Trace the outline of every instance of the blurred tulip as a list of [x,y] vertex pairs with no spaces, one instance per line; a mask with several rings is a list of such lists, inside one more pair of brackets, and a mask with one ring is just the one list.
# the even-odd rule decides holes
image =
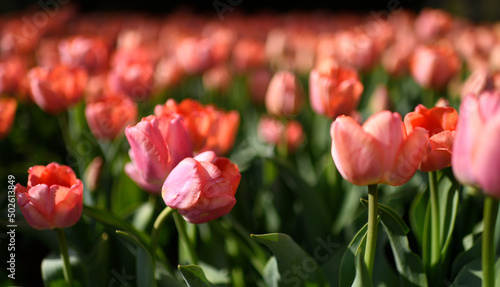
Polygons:
[[164,57],[159,60],[156,66],[155,71],[155,78],[158,82],[159,87],[164,89],[166,88],[170,88],[180,83],[183,78],[184,74],[184,70],[182,68],[179,64],[175,57]]
[[33,166],[28,171],[29,174],[27,187],[17,184],[15,187],[16,196],[18,204],[26,220],[31,227],[39,230],[44,229],[63,228],[72,226],[80,219],[83,205],[83,185],[69,166],[61,165],[54,162],[44,166]]
[[125,173],[132,179],[142,188],[153,193],[159,193],[162,185],[171,170],[184,158],[192,156],[192,148],[189,136],[182,122],[182,117],[176,114],[172,115],[150,116],[144,118],[134,126],[127,126],[125,130],[125,134],[130,145],[129,154],[132,162],[125,165]]
[[56,38],[50,38],[46,37],[41,39],[36,49],[35,54],[36,61],[37,65],[46,68],[53,68],[61,64],[60,60],[59,49],[59,45],[60,39]]
[[195,224],[205,223],[218,218],[230,212],[236,202],[235,195],[241,177],[238,167],[227,158],[217,157],[215,153],[208,151],[198,155],[193,158],[189,157],[180,162],[172,171],[165,181],[162,188],[162,196],[166,204],[173,209],[178,209],[180,213],[186,221]]
[[23,84],[22,82],[27,72],[27,63],[23,58],[19,57],[11,56],[0,62],[0,94],[4,94],[15,95],[21,93],[23,88],[22,86]]
[[101,176],[101,172],[103,167],[103,159],[101,156],[97,156],[91,161],[85,170],[84,177],[85,186],[92,192],[96,191],[97,186],[98,187]]
[[228,68],[224,65],[220,65],[210,69],[204,72],[202,77],[203,85],[206,90],[213,90],[221,92],[225,92],[230,86],[232,78],[231,74]]
[[408,70],[409,60],[412,53],[413,49],[417,42],[415,36],[411,30],[406,29],[402,31],[398,32],[394,43],[386,49],[383,54],[381,62],[386,71],[392,76],[398,77],[407,74]]
[[429,42],[434,41],[442,37],[452,28],[453,20],[450,14],[442,10],[436,9],[424,8],[420,13],[415,21],[415,30],[420,39],[424,42]]
[[361,30],[353,29],[351,30],[347,30],[340,33],[335,37],[336,40],[335,59],[343,64],[351,66],[360,71],[366,72],[372,69],[377,63],[380,57],[382,51],[378,46],[375,40],[375,37],[371,37]]
[[93,74],[107,68],[108,62],[108,50],[105,41],[100,38],[80,36],[76,36],[71,38],[64,40],[59,43],[59,52],[61,63],[71,66],[75,66],[83,68],[87,70],[89,74]]
[[97,100],[87,103],[85,110],[86,119],[92,133],[97,139],[106,140],[113,140],[119,136],[127,125],[136,123],[138,111],[137,108],[137,104],[130,99],[122,95],[114,94],[108,94]]
[[369,107],[371,114],[374,114],[381,111],[386,110],[390,110],[391,108],[391,100],[389,96],[388,87],[384,84],[379,84],[375,89],[372,94],[369,101]]
[[333,119],[340,115],[349,115],[352,111],[356,109],[363,91],[363,86],[359,79],[356,71],[349,68],[339,66],[331,59],[324,59],[315,69],[311,71],[309,79],[310,101],[312,109],[317,113]]
[[462,99],[469,94],[479,95],[484,91],[491,91],[495,90],[495,84],[493,78],[493,73],[487,69],[476,69],[464,82],[462,88],[460,92]]
[[300,111],[304,105],[305,97],[302,86],[293,73],[285,71],[275,73],[270,82],[267,90],[265,102],[267,110],[270,114],[281,116],[293,116],[300,112]]
[[418,105],[413,112],[408,113],[404,119],[407,132],[411,133],[416,127],[420,127],[426,129],[428,134],[429,140],[426,151],[420,164],[419,169],[425,172],[436,171],[442,169],[451,165],[452,149],[456,126],[459,118],[456,110],[450,107],[435,107],[428,109],[422,105]]
[[179,42],[176,51],[176,58],[178,62],[187,74],[198,74],[206,70],[213,65],[211,48],[211,43],[209,39],[203,38],[190,37],[184,39]]
[[273,75],[269,69],[265,68],[261,68],[256,70],[251,71],[248,75],[247,82],[250,97],[253,102],[257,104],[265,104],[265,98],[269,83]]
[[458,71],[460,67],[460,61],[453,48],[447,45],[429,46],[424,46],[422,45],[415,48],[410,60],[410,70],[413,77],[418,84],[426,88],[443,89]]
[[240,121],[240,117],[238,111],[224,111],[219,109],[212,105],[204,106],[198,101],[190,99],[186,99],[178,104],[173,99],[169,99],[164,105],[158,105],[155,109],[155,115],[159,116],[163,114],[170,115],[177,114],[183,117],[183,123],[189,135],[194,151],[199,153],[210,150],[215,152],[216,154],[221,155],[228,153],[234,145]]
[[471,185],[477,185],[481,187],[483,192],[498,199],[500,198],[500,178],[497,171],[500,170],[500,150],[497,145],[500,141],[500,93],[496,91],[494,92],[484,92],[477,97],[472,94],[467,95],[462,101],[460,108],[460,120],[457,125],[455,139],[453,143],[452,166],[453,172],[455,176],[461,183]]
[[32,96],[34,101],[41,109],[50,114],[56,114],[66,109],[81,100],[85,86],[87,83],[87,75],[84,69],[78,68],[73,68],[62,65],[52,68],[36,67],[30,70],[28,74]]
[[369,185],[383,183],[394,186],[402,185],[412,178],[418,167],[425,152],[428,139],[426,130],[417,126],[412,133],[407,135],[404,125],[399,114],[383,111],[372,116],[361,126],[348,116],[339,116],[331,125],[332,149],[332,156],[338,170],[345,180],[357,185]]
[[232,61],[236,70],[241,73],[249,70],[253,68],[257,68],[262,67],[265,63],[265,50],[263,42],[251,39],[241,39],[234,45],[232,55]]
[[6,137],[9,133],[15,118],[15,115],[17,107],[17,102],[14,98],[10,98],[4,97],[6,98],[0,98],[0,140]]
[[291,120],[287,121],[286,125],[281,121],[277,119],[270,117],[263,117],[259,120],[258,129],[258,133],[264,142],[278,146],[283,145],[286,140],[287,151],[292,153],[301,145],[305,138],[304,133],[302,126],[299,121]]

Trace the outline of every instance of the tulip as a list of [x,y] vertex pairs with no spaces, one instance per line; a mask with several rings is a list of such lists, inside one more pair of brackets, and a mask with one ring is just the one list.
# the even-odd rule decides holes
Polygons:
[[260,119],[258,126],[258,133],[264,142],[276,145],[277,146],[282,145],[286,142],[287,152],[293,152],[301,145],[305,138],[304,133],[302,126],[299,121],[292,120],[288,121],[286,125],[281,121],[277,119],[270,117],[264,117]]
[[0,98],[0,140],[6,137],[9,133],[13,123],[14,122],[15,114],[17,107],[17,101],[13,98]]
[[373,37],[361,30],[357,29],[353,29],[344,31],[338,34],[335,39],[337,44],[334,51],[336,59],[343,64],[351,66],[358,70],[365,72],[371,70],[378,61],[380,57],[382,49],[382,44],[378,45],[376,41],[377,37]]
[[266,68],[262,68],[252,71],[248,76],[248,86],[250,97],[253,102],[257,104],[263,105],[265,102],[265,97],[269,83],[272,77],[272,73]]
[[312,109],[317,113],[333,119],[340,115],[348,115],[357,108],[363,90],[363,86],[358,77],[356,71],[345,67],[340,67],[331,59],[326,59],[319,64],[317,68],[311,71],[309,79],[310,101]]
[[125,171],[129,177],[135,181],[141,188],[154,193],[159,193],[163,183],[173,168],[182,160],[187,157],[192,156],[192,148],[189,136],[182,122],[182,117],[177,114],[172,115],[150,116],[144,118],[134,126],[127,126],[125,130],[125,134],[130,145],[129,154],[132,162],[125,165]]
[[59,43],[59,52],[61,63],[71,66],[76,66],[84,68],[90,73],[99,72],[106,68],[108,64],[108,51],[106,43],[103,39],[95,37],[96,38],[80,36],[76,36],[69,39],[64,40]]
[[426,88],[443,89],[458,71],[460,67],[460,60],[452,47],[446,45],[432,46],[425,46],[421,45],[421,46],[416,47],[410,59],[410,71],[413,77],[418,84]]
[[50,114],[56,114],[67,109],[69,107],[78,102],[82,98],[84,89],[87,82],[87,74],[82,68],[72,68],[62,65],[60,65],[52,69],[48,68],[36,67],[30,70],[28,74],[31,92],[35,102],[41,109]]
[[28,169],[28,185],[25,187],[18,183],[15,187],[16,197],[22,213],[29,225],[36,229],[49,229],[69,227],[77,223],[81,216],[83,204],[83,185],[69,166],[61,165],[54,162],[44,166],[34,166]]
[[137,104],[125,96],[113,94],[109,94],[98,100],[88,103],[85,109],[85,115],[91,131],[97,139],[102,139],[113,140],[119,136],[127,125],[135,123],[137,119]]
[[264,66],[265,62],[265,51],[264,44],[260,41],[249,39],[241,39],[234,45],[232,57],[232,61],[237,72],[244,72],[248,71],[253,68],[258,68]]
[[348,116],[339,116],[331,125],[332,149],[332,155],[338,170],[347,181],[357,185],[370,185],[382,183],[394,186],[398,186],[407,182],[415,173],[425,152],[427,141],[427,133],[425,129],[418,127],[414,128],[413,132],[407,135],[404,125],[399,114],[383,111],[372,116],[361,126]]
[[392,105],[387,86],[383,84],[379,84],[375,89],[372,94],[369,102],[369,106],[368,106],[372,114],[385,110],[389,110],[390,109]]
[[0,62],[0,94],[7,94],[14,95],[22,92],[22,82],[25,76],[27,71],[27,67],[26,60],[22,58],[18,57],[10,57]]
[[217,157],[215,153],[208,151],[198,155],[193,158],[189,157],[180,162],[171,172],[165,181],[162,188],[162,196],[166,204],[173,209],[177,209],[186,221],[195,224],[205,223],[220,217],[230,212],[236,202],[235,195],[241,177],[238,167],[227,158]]
[[500,139],[500,92],[484,92],[478,97],[471,94],[466,96],[463,100],[460,107],[460,120],[457,125],[455,139],[453,143],[452,166],[453,172],[456,178],[464,184],[480,186],[484,193],[496,198],[500,198],[500,179],[497,172],[500,168],[500,151],[497,146]]
[[213,90],[221,92],[225,92],[230,86],[232,78],[231,73],[227,67],[223,65],[219,65],[204,72],[202,76],[203,85],[206,90]]
[[418,105],[413,112],[408,113],[404,119],[407,132],[410,133],[417,127],[421,127],[427,130],[429,138],[429,142],[425,153],[420,164],[419,169],[425,172],[436,171],[442,169],[451,165],[452,149],[456,126],[458,121],[458,114],[456,110],[450,107],[435,107],[428,109],[422,105]]
[[209,39],[203,38],[190,37],[179,41],[178,45],[176,49],[176,58],[178,62],[187,74],[197,74],[202,72],[206,70],[213,65],[212,53],[211,49],[212,49],[211,43]]
[[295,75],[290,72],[283,71],[275,74],[271,80],[268,87],[265,100],[266,107],[269,113],[278,116],[292,116],[298,113],[303,108],[305,97],[302,87],[296,78]]
[[442,10],[436,9],[425,8],[420,13],[415,21],[415,30],[420,39],[426,42],[430,42],[435,40],[445,35],[452,28],[453,22],[452,16],[448,13]]
[[493,73],[487,69],[477,69],[467,78],[463,84],[462,88],[460,92],[462,99],[469,94],[473,94],[478,95],[485,91],[492,91],[497,88],[494,81],[494,76],[498,73]]

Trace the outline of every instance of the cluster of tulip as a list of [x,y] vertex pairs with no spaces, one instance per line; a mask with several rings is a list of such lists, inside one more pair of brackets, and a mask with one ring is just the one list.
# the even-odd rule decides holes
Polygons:
[[[234,12],[222,21],[181,10],[162,18],[133,14],[102,14],[80,15],[68,4],[38,26],[25,21],[34,15],[30,11],[0,17],[0,145],[3,158],[15,145],[49,164],[45,166],[26,158],[24,169],[30,166],[27,187],[17,183],[15,191],[18,205],[26,222],[35,229],[57,229],[62,260],[60,277],[42,268],[43,281],[50,287],[63,277],[69,286],[104,285],[111,275],[74,277],[63,228],[75,238],[81,229],[101,240],[95,249],[102,250],[111,229],[134,250],[132,260],[137,272],[137,286],[181,286],[181,275],[189,286],[202,286],[209,281],[239,286],[254,284],[261,286],[368,286],[401,282],[413,286],[443,286],[452,280],[457,286],[465,282],[482,282],[484,287],[495,285],[495,225],[500,195],[500,74],[493,72],[500,67],[500,27],[494,24],[475,25],[440,10],[424,9],[418,16],[403,10],[392,11],[384,20],[373,15],[313,13],[242,15]],[[46,149],[28,151],[30,143],[44,138],[26,139],[27,125],[45,130],[57,117],[62,135],[52,151],[54,158],[47,157]],[[317,238],[333,235],[345,251],[326,260],[316,254]],[[283,234],[254,235],[254,239],[272,249],[272,258],[249,238],[250,233],[275,231],[294,234],[294,239]],[[365,195],[355,186],[368,186],[367,223],[355,203]],[[483,220],[457,224],[461,214],[484,209]],[[169,262],[197,264],[199,256],[207,276],[195,265],[181,266],[175,272]],[[81,153],[84,132],[90,131],[90,152]],[[163,229],[169,214],[174,214],[175,231]],[[462,239],[480,234],[481,241],[461,245]],[[18,167],[20,162],[2,160],[4,167]],[[77,150],[77,160],[71,162],[66,154]],[[78,253],[85,253],[89,245],[79,243]],[[376,274],[377,268],[390,268],[389,273]],[[379,221],[385,229],[384,235],[378,235]],[[383,243],[391,246],[393,252],[384,252]],[[479,278],[476,274],[477,260],[481,261]],[[156,201],[160,194],[166,208]],[[234,209],[237,198],[242,206]],[[57,149],[62,141],[66,150]],[[475,201],[482,196],[484,205]],[[66,165],[54,162],[66,159]],[[314,249],[314,258],[306,254]]]

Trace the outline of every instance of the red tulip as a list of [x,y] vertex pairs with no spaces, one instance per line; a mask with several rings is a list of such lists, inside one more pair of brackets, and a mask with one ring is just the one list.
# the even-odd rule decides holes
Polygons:
[[36,67],[30,70],[28,75],[30,84],[31,93],[35,102],[41,109],[50,114],[56,114],[66,109],[81,100],[85,86],[87,82],[87,74],[82,68],[71,68],[63,65],[59,65],[54,68],[50,68]]
[[135,123],[137,120],[137,104],[130,99],[124,96],[115,94],[108,94],[98,100],[87,103],[85,110],[86,119],[91,131],[97,139],[102,139],[113,140],[119,136],[127,125]]
[[132,162],[125,165],[125,171],[129,177],[133,179],[141,188],[154,193],[159,193],[162,185],[168,175],[175,166],[182,160],[187,157],[192,156],[192,148],[189,136],[182,122],[182,117],[177,114],[172,115],[150,116],[144,118],[134,126],[128,126],[124,131],[130,145],[129,154]]
[[460,120],[457,125],[455,139],[453,144],[452,167],[455,176],[461,183],[472,185],[477,185],[481,187],[485,193],[496,198],[500,198],[500,178],[497,173],[500,169],[500,150],[497,145],[500,141],[500,92],[484,92],[478,97],[471,94],[466,96],[463,100],[460,107]]
[[62,63],[71,66],[75,66],[85,68],[89,73],[93,73],[101,71],[107,67],[108,63],[108,50],[105,41],[100,38],[96,38],[80,36],[76,36],[69,39],[64,40],[59,43],[59,52]]
[[304,105],[305,97],[302,87],[294,74],[286,71],[282,71],[275,74],[271,80],[268,87],[265,100],[267,111],[271,114],[279,116],[292,116],[298,113]]
[[48,229],[69,227],[77,223],[81,216],[83,204],[83,185],[69,166],[61,165],[54,162],[44,166],[33,166],[28,171],[29,174],[27,187],[17,184],[15,188],[17,201],[26,220],[34,229]]
[[310,101],[312,109],[317,113],[333,119],[340,115],[349,115],[352,111],[356,109],[363,91],[363,86],[359,79],[356,71],[348,68],[339,66],[331,59],[325,59],[315,69],[311,71],[309,79]]
[[14,122],[15,114],[17,106],[17,101],[13,98],[0,98],[0,140],[6,137],[9,133],[13,123]]
[[367,185],[383,183],[394,186],[398,186],[407,182],[415,173],[420,163],[425,151],[428,138],[425,129],[418,127],[411,133],[407,135],[404,125],[399,114],[383,111],[372,116],[361,126],[348,116],[339,116],[331,125],[332,149],[332,156],[339,172],[348,181],[357,185]]
[[238,167],[227,158],[217,157],[215,153],[208,151],[198,155],[193,158],[189,157],[180,162],[172,171],[165,181],[162,188],[162,196],[166,204],[170,207],[178,210],[185,220],[194,224],[198,224],[205,223],[220,217],[230,212],[236,202],[235,195],[241,177]]
[[419,169],[425,172],[436,171],[442,169],[451,165],[452,149],[456,126],[458,121],[458,114],[456,110],[450,107],[435,107],[428,109],[422,105],[418,105],[415,109],[415,111],[407,114],[404,119],[405,126],[408,133],[412,132],[414,128],[421,127],[427,130],[429,138],[427,149],[421,161]]

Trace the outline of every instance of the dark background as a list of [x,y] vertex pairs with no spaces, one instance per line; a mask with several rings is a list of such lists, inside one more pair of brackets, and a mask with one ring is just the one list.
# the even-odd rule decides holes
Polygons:
[[418,12],[424,7],[442,8],[457,16],[465,17],[475,21],[495,21],[500,20],[500,7],[496,0],[440,0],[436,1],[426,0],[374,0],[370,1],[362,0],[302,0],[294,1],[228,0],[202,0],[172,1],[164,0],[160,1],[148,0],[80,0],[18,0],[14,1],[0,1],[0,13],[4,14],[13,11],[18,11],[31,7],[36,9],[38,2],[48,3],[52,1],[58,1],[76,4],[82,12],[103,11],[140,11],[165,14],[179,7],[190,7],[199,12],[217,14],[214,5],[215,1],[226,3],[240,3],[234,7],[242,12],[250,12],[269,11],[282,12],[298,10],[305,11],[323,10],[336,11],[362,11],[366,12],[388,10],[388,6],[393,5]]

